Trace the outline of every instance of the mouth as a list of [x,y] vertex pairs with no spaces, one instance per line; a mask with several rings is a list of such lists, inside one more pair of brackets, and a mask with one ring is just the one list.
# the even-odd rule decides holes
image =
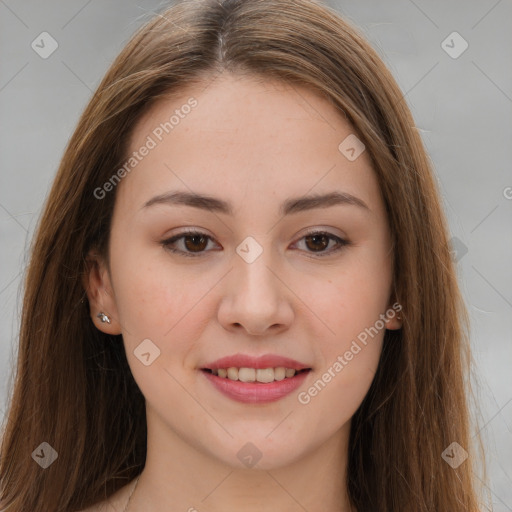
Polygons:
[[290,394],[302,384],[312,369],[308,368],[297,370],[283,367],[259,369],[251,368],[239,368],[231,367],[226,369],[218,368],[219,369],[201,368],[201,372],[213,387],[223,395],[237,402],[257,404],[277,401]]
[[208,368],[201,368],[201,371],[214,375],[220,378],[225,378],[233,381],[248,382],[266,384],[273,382],[292,378],[299,374],[311,371],[311,368],[305,368],[298,370],[291,368],[280,367],[259,369],[243,367],[241,368],[232,367],[228,368],[218,368],[214,369]]

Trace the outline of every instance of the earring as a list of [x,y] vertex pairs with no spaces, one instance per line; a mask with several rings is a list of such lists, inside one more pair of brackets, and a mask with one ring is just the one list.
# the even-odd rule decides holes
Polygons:
[[96,317],[100,319],[102,323],[106,323],[110,324],[111,323],[110,319],[105,313],[101,312],[99,312]]

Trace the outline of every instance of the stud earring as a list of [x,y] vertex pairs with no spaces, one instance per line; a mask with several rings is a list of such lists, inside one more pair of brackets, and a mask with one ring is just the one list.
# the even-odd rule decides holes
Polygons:
[[101,312],[97,314],[97,318],[99,318],[100,319],[102,323],[106,323],[110,324],[111,323],[110,319],[105,313]]

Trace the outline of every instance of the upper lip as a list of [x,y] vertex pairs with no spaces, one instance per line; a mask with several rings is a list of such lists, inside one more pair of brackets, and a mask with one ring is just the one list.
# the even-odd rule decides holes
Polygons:
[[283,367],[297,370],[308,369],[312,368],[307,365],[293,359],[286,357],[273,354],[265,354],[258,357],[238,353],[233,355],[224,357],[204,365],[201,369],[225,369],[231,367],[241,368],[243,367],[259,369],[270,368]]

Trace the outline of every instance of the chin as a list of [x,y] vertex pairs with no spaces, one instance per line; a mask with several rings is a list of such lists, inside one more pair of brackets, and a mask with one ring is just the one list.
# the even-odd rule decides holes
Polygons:
[[[227,447],[223,454],[214,454],[218,459],[227,465],[238,470],[258,471],[259,470],[273,470],[288,466],[297,462],[301,457],[301,453],[298,452],[297,447],[299,443],[291,442],[288,438],[286,447],[283,447],[281,441],[276,441],[265,438],[266,433],[259,442],[257,437],[253,437],[252,440],[238,440],[234,442],[235,447]],[[227,453],[235,454],[232,456],[225,457]],[[299,445],[303,446],[303,442]]]

